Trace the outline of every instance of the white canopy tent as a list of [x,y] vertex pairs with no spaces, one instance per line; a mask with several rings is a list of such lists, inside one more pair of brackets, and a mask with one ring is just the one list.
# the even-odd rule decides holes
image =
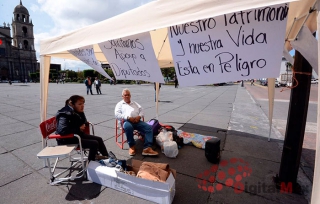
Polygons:
[[[152,39],[152,45],[160,67],[162,68],[175,66],[174,65],[169,42],[167,38],[167,27],[196,20],[219,16],[225,14],[245,10],[273,5],[289,2],[295,0],[226,0],[222,1],[218,0],[199,0],[195,1],[175,0],[159,0],[147,4],[117,16],[63,35],[41,41],[40,45],[41,85],[41,102],[40,113],[41,121],[46,120],[47,108],[49,69],[51,57],[79,60],[67,51],[70,50],[91,45],[93,46],[95,55],[98,61],[103,62],[108,62],[98,45],[100,43],[110,40],[133,35],[149,31]],[[286,49],[292,50],[289,41],[294,41],[303,24],[307,26],[311,32],[315,32],[317,28],[316,17],[316,12],[311,13],[309,17],[309,9],[314,5],[317,0],[303,0],[290,3],[286,32],[287,43],[283,38]],[[314,187],[313,192],[317,192],[320,188],[319,182],[320,176],[315,170]],[[320,203],[320,196],[313,193],[312,203]],[[316,171],[317,165],[320,161],[319,151],[317,151],[316,164]],[[320,143],[317,139],[317,150],[320,150]],[[308,16],[305,22],[306,16]],[[320,117],[318,112],[318,118]],[[318,129],[320,130],[319,124]]]
[[[117,16],[66,34],[49,39],[40,41],[40,50],[41,62],[48,61],[53,57],[79,60],[67,51],[86,46],[93,45],[96,59],[102,62],[108,62],[97,44],[110,40],[150,31],[154,51],[160,67],[173,67],[173,61],[170,46],[167,37],[167,27],[196,20],[222,15],[228,13],[249,9],[284,3],[289,0],[235,0],[215,1],[209,0],[189,1],[177,0],[173,1],[167,0],[159,0],[144,5]],[[41,109],[41,121],[45,120],[46,114],[49,67],[49,63],[41,63]]]

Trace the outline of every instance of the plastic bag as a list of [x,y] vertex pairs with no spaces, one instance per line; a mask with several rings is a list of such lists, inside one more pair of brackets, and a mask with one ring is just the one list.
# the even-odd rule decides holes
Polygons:
[[163,143],[163,146],[164,152],[163,152],[167,157],[172,158],[176,158],[177,154],[178,156],[178,152],[179,152],[177,143],[174,141],[167,141]]
[[172,132],[169,132],[164,129],[157,135],[156,140],[157,143],[161,148],[162,153],[164,153],[163,145],[165,143],[163,142],[172,141]]

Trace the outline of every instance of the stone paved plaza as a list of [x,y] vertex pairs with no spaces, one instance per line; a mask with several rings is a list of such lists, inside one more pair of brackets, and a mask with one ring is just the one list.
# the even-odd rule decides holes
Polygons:
[[[273,186],[272,177],[278,173],[281,159],[281,147],[283,138],[277,130],[273,129],[271,142],[267,142],[269,131],[268,119],[260,107],[254,101],[244,87],[237,84],[232,84],[221,87],[211,86],[202,86],[179,88],[163,84],[160,91],[159,114],[160,122],[172,125],[176,128],[184,131],[220,137],[221,141],[222,156],[219,171],[228,172],[228,161],[234,158],[248,162],[252,171],[251,175],[242,179],[250,187],[262,184]],[[48,183],[49,174],[47,169],[43,167],[43,162],[35,156],[41,149],[41,136],[39,131],[40,115],[40,85],[31,83],[25,84],[15,83],[11,85],[5,84],[0,84],[1,101],[0,116],[0,203],[151,203],[146,201],[85,180],[76,180],[51,187]],[[48,118],[54,116],[58,109],[63,107],[66,99],[75,94],[86,96],[85,112],[88,120],[95,124],[95,134],[103,138],[108,150],[113,152],[120,159],[130,160],[131,158],[146,161],[169,163],[170,167],[177,170],[176,187],[174,203],[308,203],[303,195],[263,192],[248,188],[240,194],[234,193],[234,188],[227,185],[224,178],[218,177],[215,172],[209,172],[213,165],[206,160],[204,150],[188,145],[179,150],[179,156],[175,159],[166,158],[163,154],[154,158],[141,156],[141,148],[137,150],[137,155],[133,157],[128,156],[128,146],[122,151],[115,143],[115,129],[114,108],[116,103],[121,100],[121,92],[123,88],[130,88],[133,99],[138,102],[144,108],[145,120],[156,117],[156,109],[153,84],[145,85],[115,85],[103,84],[101,90],[103,95],[86,95],[86,88],[84,84],[60,84],[50,83],[49,87],[48,108]],[[209,175],[217,177],[213,184],[209,182]],[[213,186],[214,192],[208,192],[208,186]],[[304,182],[304,175],[299,173],[299,179]],[[219,192],[216,187],[219,183],[223,188]],[[202,179],[196,179],[200,175],[207,175]]]

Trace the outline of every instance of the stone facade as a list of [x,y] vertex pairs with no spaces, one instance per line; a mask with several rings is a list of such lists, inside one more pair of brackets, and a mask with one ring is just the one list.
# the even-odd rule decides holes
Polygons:
[[21,81],[30,80],[30,73],[35,73],[38,67],[37,64],[36,52],[34,48],[34,42],[33,25],[28,11],[22,4],[21,0],[20,0],[20,4],[16,6],[13,13],[14,15],[11,26],[12,26],[12,38],[11,35],[11,29],[9,23],[6,25],[4,22],[3,26],[0,26],[0,80],[19,80]]

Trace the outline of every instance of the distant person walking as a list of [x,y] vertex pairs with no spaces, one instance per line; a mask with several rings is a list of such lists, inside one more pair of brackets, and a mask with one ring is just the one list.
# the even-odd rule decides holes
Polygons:
[[86,81],[85,79],[85,84],[87,88],[87,95],[89,94],[89,90],[92,96],[93,95],[92,90],[92,82],[90,78],[91,77],[87,77]]
[[165,82],[166,83],[170,82],[169,81],[169,75],[167,75],[165,79],[166,79]]
[[112,79],[110,81],[110,85],[116,85],[116,80],[113,76]]
[[[154,86],[155,94],[155,103],[156,101],[156,82],[154,82]],[[159,95],[160,93],[161,83],[159,83]],[[158,101],[159,101],[159,100],[158,99]]]
[[174,80],[175,86],[175,88],[178,88],[178,80],[176,75]]
[[251,82],[251,86],[255,85],[254,84],[254,79],[251,79],[250,82]]
[[100,80],[96,77],[94,83],[95,89],[96,87],[97,94],[102,94],[100,89],[101,85],[101,84]]

